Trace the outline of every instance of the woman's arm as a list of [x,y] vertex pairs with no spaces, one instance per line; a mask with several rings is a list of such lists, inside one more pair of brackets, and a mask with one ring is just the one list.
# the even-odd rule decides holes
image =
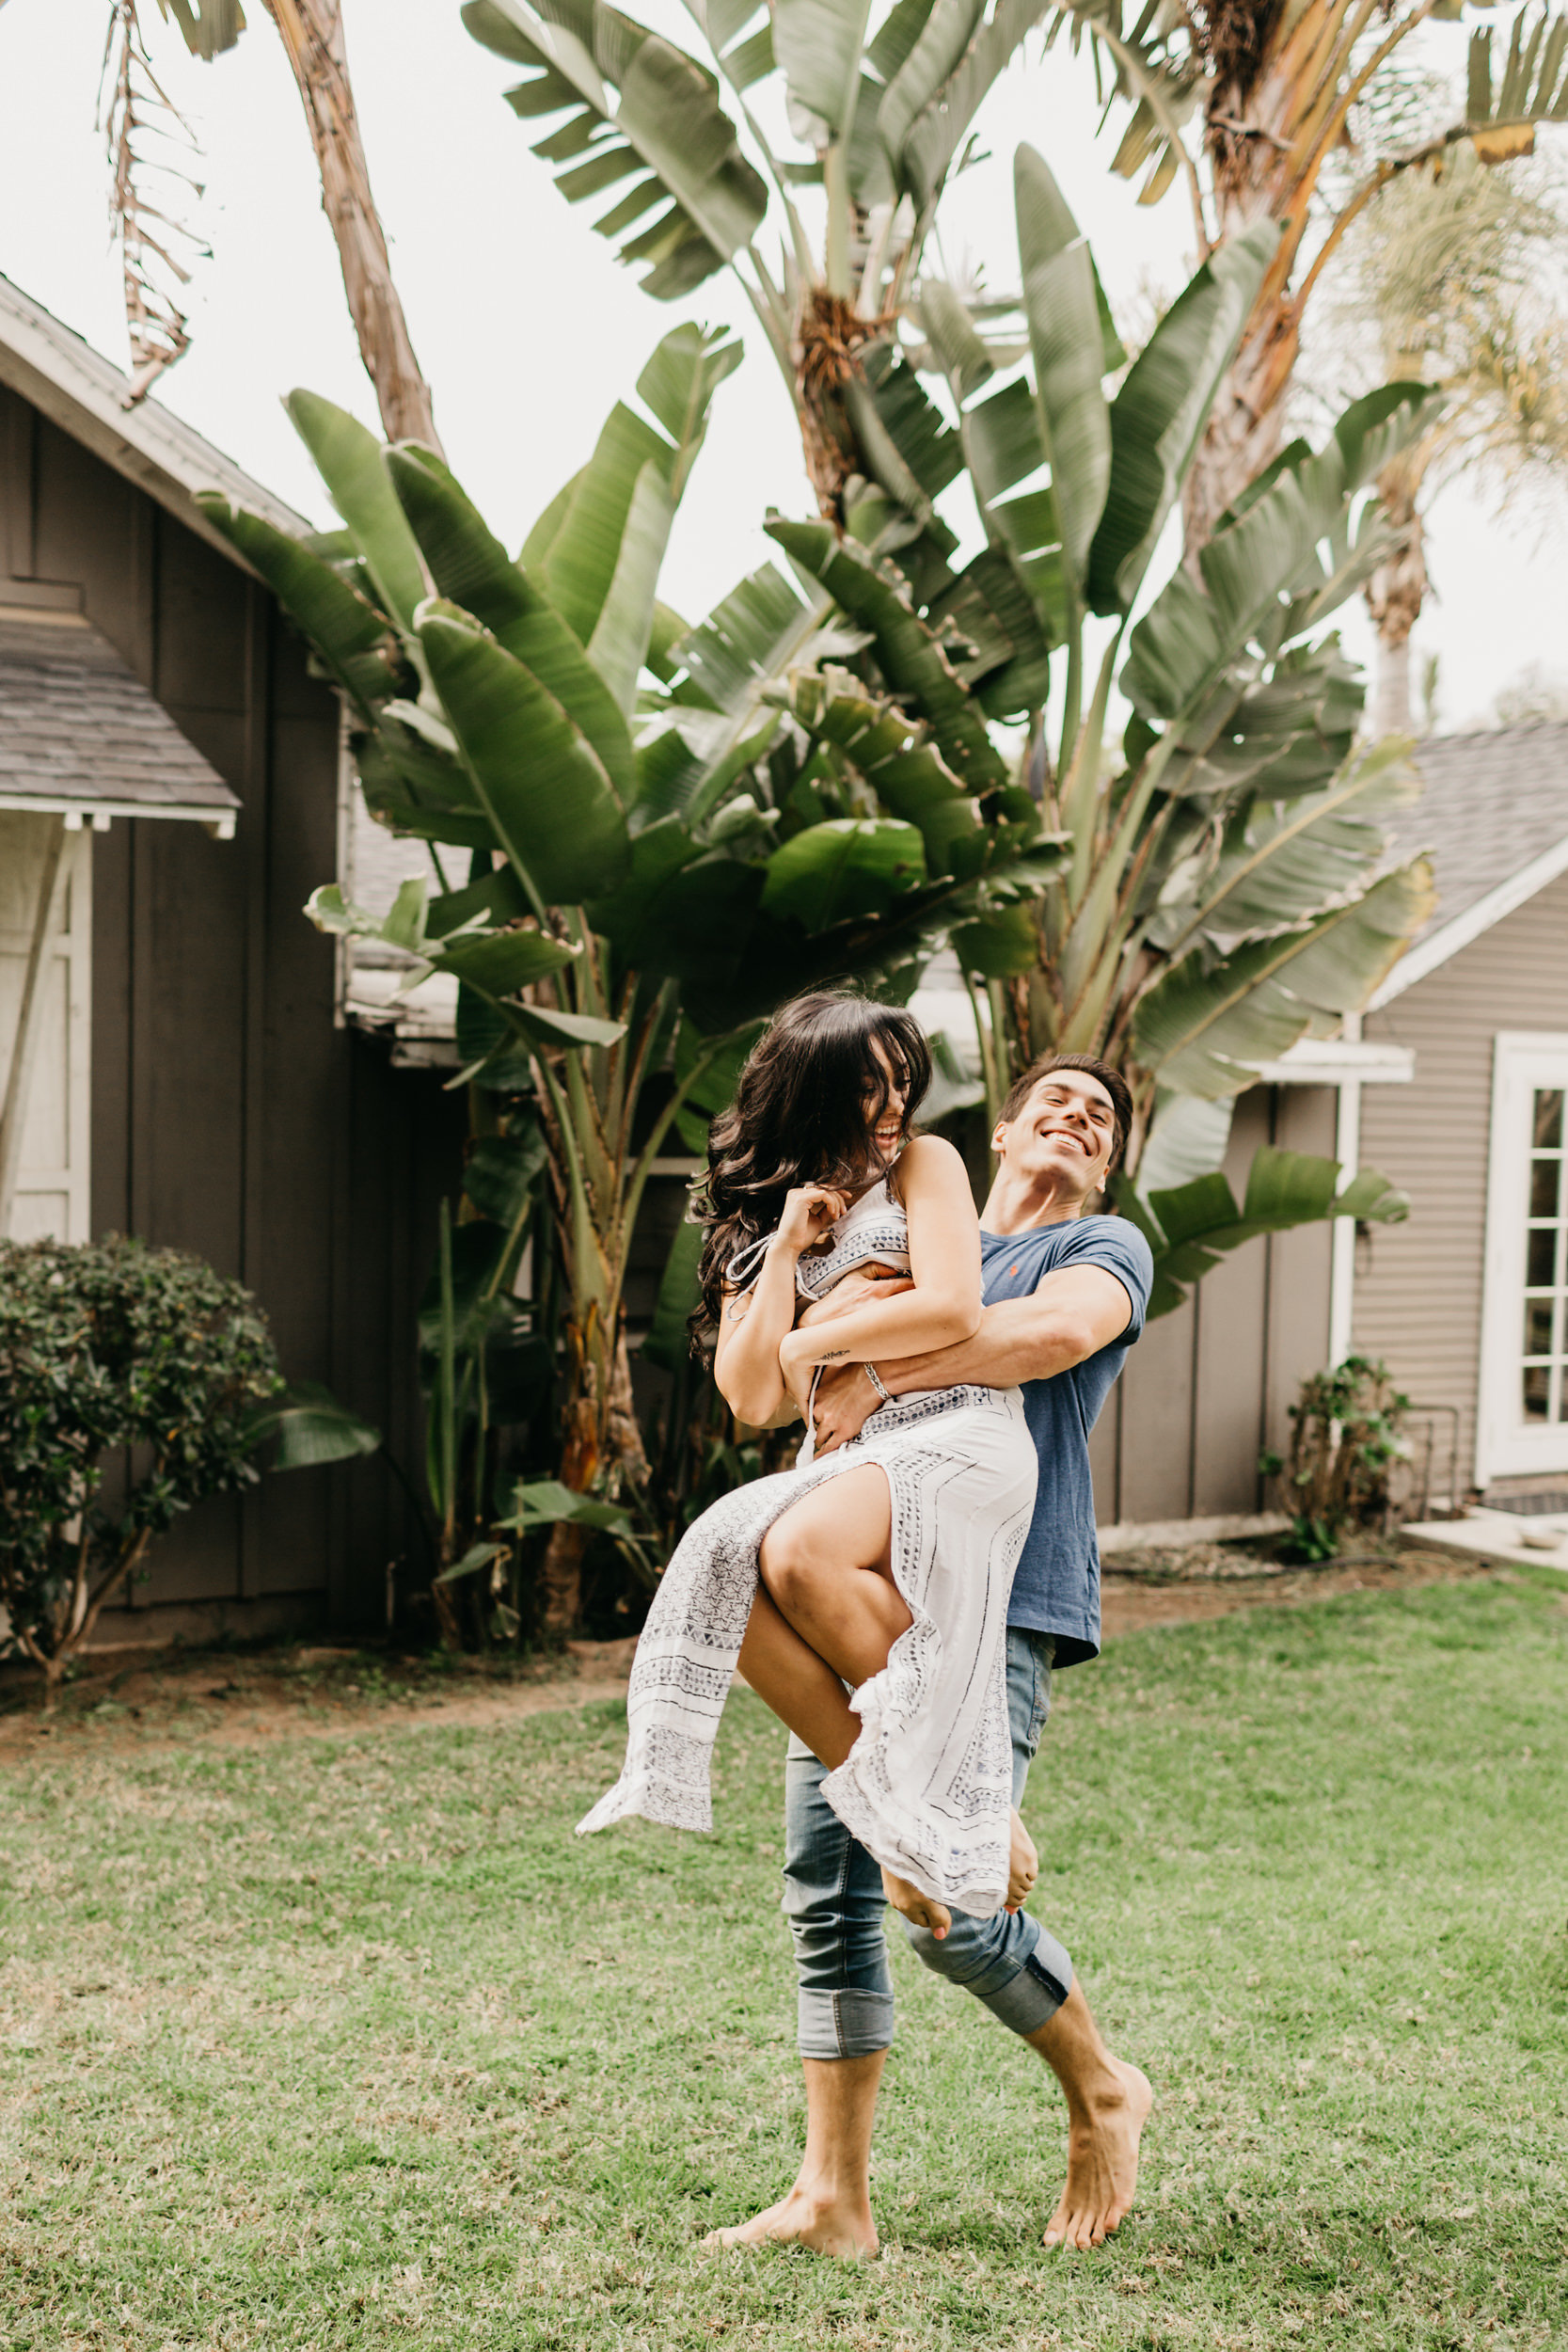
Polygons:
[[780,1343],[790,1333],[796,1308],[796,1264],[802,1250],[817,1240],[845,1211],[846,1195],[827,1187],[811,1185],[788,1191],[779,1229],[765,1255],[757,1280],[749,1290],[725,1292],[715,1349],[713,1376],[736,1417],[757,1427],[769,1423],[780,1406],[786,1389],[780,1362]]
[[979,1226],[963,1164],[954,1148],[939,1137],[925,1136],[908,1145],[899,1165],[899,1184],[907,1214],[912,1287],[898,1295],[870,1301],[833,1320],[794,1330],[781,1340],[779,1353],[784,1382],[797,1393],[809,1383],[810,1368],[816,1363],[894,1359],[969,1339],[979,1327],[981,1317]]

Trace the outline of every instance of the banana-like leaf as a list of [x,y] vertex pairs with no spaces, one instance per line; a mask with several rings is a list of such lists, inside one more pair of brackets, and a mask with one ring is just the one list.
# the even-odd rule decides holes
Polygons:
[[794,105],[825,124],[832,138],[843,140],[851,130],[859,100],[870,0],[773,0],[773,53]]
[[705,1233],[703,1226],[688,1221],[677,1228],[661,1277],[651,1325],[641,1350],[641,1358],[673,1373],[689,1359],[690,1345],[688,1325],[700,1301],[698,1272]]
[[924,845],[916,827],[890,819],[832,819],[804,827],[769,857],[760,906],[769,915],[793,917],[809,931],[818,931],[854,916],[884,914],[897,897],[927,881]]
[[1420,787],[1403,739],[1389,739],[1348,766],[1328,790],[1280,803],[1258,796],[1232,828],[1216,859],[1187,894],[1175,891],[1148,929],[1150,943],[1177,955],[1196,936],[1229,942],[1292,927],[1362,883],[1384,854],[1388,837],[1383,821],[1418,798]]
[[1135,600],[1163,528],[1179,497],[1199,438],[1280,236],[1278,224],[1265,220],[1223,246],[1205,262],[1160,321],[1110,406],[1111,463],[1106,499],[1089,558],[1087,599],[1095,612],[1127,612]]
[[616,882],[630,853],[626,823],[608,772],[587,737],[539,678],[454,608],[426,609],[420,633],[433,678],[494,832],[493,837],[543,903],[573,903]]
[[528,70],[531,77],[507,93],[511,105],[527,121],[562,114],[566,119],[532,150],[556,168],[558,187],[570,203],[591,199],[629,179],[633,185],[594,224],[602,236],[623,239],[617,256],[624,263],[651,262],[642,289],[659,299],[674,298],[701,283],[749,244],[768,210],[768,187],[740,152],[735,126],[719,103],[713,78],[686,53],[600,0],[552,0],[547,13],[525,0],[467,0],[461,16],[476,40]]
[[270,1466],[275,1471],[313,1467],[367,1455],[380,1450],[381,1432],[344,1406],[325,1386],[300,1381],[257,1408],[245,1422],[245,1438],[251,1447],[277,1438],[277,1451]]
[[840,541],[829,525],[770,521],[766,529],[800,566],[821,581],[844,612],[872,635],[880,669],[894,693],[911,699],[953,773],[970,793],[988,790],[1007,782],[1006,768],[990,741],[983,719],[933,632],[915,612],[908,587],[896,573],[847,539]]
[[724,335],[685,325],[661,341],[639,385],[662,430],[618,403],[601,432],[593,456],[539,518],[524,546],[521,562],[539,579],[582,644],[591,645],[610,605],[603,650],[614,654],[619,678],[634,654],[640,667],[651,643],[657,567],[668,526],[643,473],[650,466],[673,506],[678,502],[706,429],[713,393],[740,359],[741,345]]
[[1124,1179],[1117,1180],[1117,1208],[1144,1230],[1154,1258],[1154,1280],[1148,1312],[1150,1320],[1180,1307],[1189,1288],[1217,1264],[1221,1257],[1261,1234],[1286,1231],[1342,1216],[1376,1222],[1400,1222],[1409,1215],[1409,1200],[1374,1170],[1364,1170],[1341,1188],[1339,1164],[1328,1159],[1262,1146],[1254,1153],[1243,1201],[1239,1207],[1226,1177],[1216,1171],[1169,1189],[1152,1189],[1146,1200]]
[[[1392,455],[1425,430],[1439,401],[1423,386],[1393,385],[1350,410],[1323,451],[1282,468],[1266,491],[1212,537],[1200,553],[1201,588],[1184,568],[1178,570],[1132,632],[1120,684],[1136,710],[1148,716],[1175,719],[1199,699],[1272,616],[1302,631],[1323,616],[1325,572],[1319,547],[1348,532],[1351,504]],[[1291,598],[1297,600],[1287,615],[1280,608]],[[1283,627],[1274,650],[1286,641]]]
[[333,501],[360,550],[380,599],[406,639],[414,635],[416,612],[431,588],[417,541],[389,482],[383,461],[384,444],[357,420],[320,396],[299,389],[287,397],[285,407],[318,469]]
[[198,492],[197,503],[271,589],[367,721],[379,707],[405,690],[399,675],[401,652],[385,618],[326,562],[265,519],[237,506],[218,492]]
[[393,487],[420,544],[438,595],[472,614],[503,647],[535,675],[591,741],[624,803],[636,796],[635,756],[625,715],[579,642],[551,602],[507,554],[440,459],[428,451],[404,445],[388,451],[387,463]]
[[958,151],[966,145],[981,104],[1014,56],[1028,32],[1051,11],[1053,0],[997,0],[990,19],[978,26],[954,70],[937,86],[903,137],[893,161],[895,183],[922,214],[929,210]]
[[877,113],[877,130],[898,185],[903,186],[903,154],[909,135],[918,119],[943,89],[965,58],[986,10],[986,0],[934,0],[918,36],[884,88]]
[[497,1521],[496,1525],[522,1533],[565,1520],[616,1533],[629,1533],[633,1524],[630,1514],[622,1506],[595,1501],[565,1487],[558,1480],[519,1483],[515,1490],[513,1515]]
[[1421,857],[1379,881],[1358,899],[1323,914],[1301,930],[1243,945],[1216,963],[1199,947],[1164,971],[1138,1001],[1132,1037],[1138,1059],[1169,1088],[1212,1100],[1252,1084],[1259,1066],[1276,1057],[1307,1033],[1325,1034],[1340,1014],[1359,1009],[1385,977],[1435,905],[1430,862]]
[[1015,192],[1023,301],[1035,367],[1035,401],[1061,533],[1063,559],[1075,596],[1083,596],[1091,546],[1104,508],[1111,469],[1110,420],[1101,384],[1101,333],[1094,271],[1086,245],[1043,158],[1024,145],[1015,158]]
[[925,737],[925,730],[889,704],[867,695],[858,680],[845,673],[830,669],[797,673],[789,682],[787,707],[813,741],[832,744],[895,818],[918,828],[924,843],[926,867],[933,876],[954,871],[956,844],[977,830],[979,820],[974,803]]
[[426,948],[435,970],[453,974],[461,982],[496,1001],[504,998],[572,962],[572,951],[541,933],[523,930],[505,930],[483,935],[460,935],[447,942],[436,953]]
[[464,1193],[482,1216],[508,1232],[515,1232],[526,1215],[535,1186],[548,1166],[548,1152],[538,1122],[528,1119],[515,1132],[483,1136],[471,1145],[464,1173]]
[[1233,1095],[1212,1102],[1161,1089],[1157,1090],[1148,1133],[1137,1164],[1135,1183],[1146,1199],[1154,1192],[1172,1189],[1220,1168],[1228,1148],[1235,1104]]

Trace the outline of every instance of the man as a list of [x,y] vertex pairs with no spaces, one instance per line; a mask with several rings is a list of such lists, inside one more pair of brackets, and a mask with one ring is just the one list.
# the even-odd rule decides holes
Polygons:
[[[960,1384],[1022,1387],[1041,1465],[1036,1507],[1013,1586],[1006,1640],[1016,1808],[1047,1717],[1051,1673],[1099,1654],[1099,1564],[1086,1438],[1143,1323],[1153,1270],[1147,1241],[1130,1221],[1092,1214],[1127,1143],[1132,1100],[1120,1075],[1089,1057],[1068,1054],[1041,1058],[1011,1089],[991,1140],[998,1169],[981,1216],[984,1312],[978,1334],[958,1346],[874,1367],[882,1391],[895,1395]],[[785,1891],[800,1979],[800,2036],[809,2106],[806,2151],[796,2184],[778,2204],[714,2238],[726,2245],[791,2241],[832,2254],[873,2254],[879,2245],[869,2200],[869,2154],[877,2094],[895,2025],[880,1871],[824,1803],[821,1764],[792,1739],[787,1765]],[[1140,2133],[1153,2098],[1145,2075],[1106,2050],[1064,1947],[1022,1910],[981,1921],[958,1913],[944,1939],[905,1922],[909,1941],[926,1965],[970,1991],[1053,2069],[1065,2093],[1069,2121],[1068,2180],[1044,2236],[1047,2246],[1094,2247],[1117,2227],[1133,2201]],[[883,1399],[863,1367],[850,1364],[822,1378],[815,1414],[819,1453],[851,1442]]]

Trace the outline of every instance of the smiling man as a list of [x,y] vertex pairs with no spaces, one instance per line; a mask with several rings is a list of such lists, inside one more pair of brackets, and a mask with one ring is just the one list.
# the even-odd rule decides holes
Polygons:
[[[1012,1088],[991,1139],[998,1169],[981,1216],[985,1311],[974,1338],[936,1353],[871,1367],[847,1364],[820,1382],[816,1416],[818,1452],[851,1443],[884,1397],[958,1385],[1021,1387],[1040,1465],[1037,1503],[1013,1585],[1006,1644],[1015,1808],[1047,1717],[1052,1672],[1096,1657],[1100,1646],[1099,1565],[1087,1436],[1143,1323],[1153,1272],[1148,1243],[1132,1223],[1096,1211],[1128,1138],[1132,1100],[1120,1075],[1089,1057],[1067,1054],[1040,1059]],[[808,2099],[807,2146],[800,2175],[785,2199],[742,2226],[714,2233],[726,2245],[787,2240],[835,2254],[873,2253],[879,2245],[869,2200],[869,2153],[877,2095],[895,2017],[879,1870],[824,1802],[818,1761],[792,1739],[787,1768],[785,1894],[800,1979],[799,2032]],[[1064,1946],[1022,1910],[981,1921],[958,1913],[944,1940],[905,1923],[910,1943],[925,1964],[974,1994],[1054,2071],[1065,2094],[1069,2124],[1067,2182],[1044,2235],[1047,2245],[1094,2247],[1117,2226],[1133,2202],[1141,2130],[1153,2100],[1146,2076],[1105,2048]]]

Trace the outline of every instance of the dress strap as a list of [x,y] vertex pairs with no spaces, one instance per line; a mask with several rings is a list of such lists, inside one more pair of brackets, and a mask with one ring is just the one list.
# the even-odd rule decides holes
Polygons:
[[738,1289],[750,1288],[760,1273],[762,1261],[776,1236],[777,1229],[744,1248],[733,1257],[725,1270],[725,1281]]

